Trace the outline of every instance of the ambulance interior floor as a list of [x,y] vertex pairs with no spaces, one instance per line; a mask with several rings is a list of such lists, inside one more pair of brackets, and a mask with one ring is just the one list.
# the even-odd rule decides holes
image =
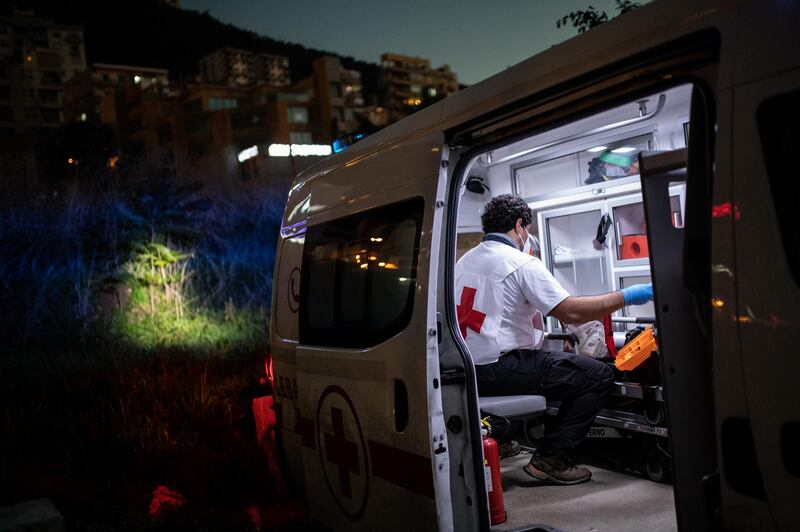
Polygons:
[[495,530],[512,530],[531,524],[548,525],[564,532],[638,531],[658,532],[677,530],[672,486],[654,482],[646,478],[582,463],[592,471],[592,479],[582,484],[567,486],[545,485],[539,483],[526,474],[522,468],[530,459],[530,455],[524,450],[520,455],[501,460],[501,469],[505,507],[509,517],[506,523],[491,528]]

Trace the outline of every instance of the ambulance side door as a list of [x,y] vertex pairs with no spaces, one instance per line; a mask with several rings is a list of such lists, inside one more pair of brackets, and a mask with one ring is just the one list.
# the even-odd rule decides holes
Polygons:
[[302,441],[306,491],[311,518],[334,529],[431,530],[452,529],[446,432],[442,415],[436,327],[435,299],[442,198],[444,194],[443,135],[434,134],[407,139],[390,148],[353,160],[312,183],[309,217],[303,252],[297,357],[298,414],[305,433]]

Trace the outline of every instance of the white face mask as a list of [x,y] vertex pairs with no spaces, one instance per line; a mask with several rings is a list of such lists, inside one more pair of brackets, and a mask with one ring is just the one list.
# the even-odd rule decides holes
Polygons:
[[[519,231],[515,230],[515,232],[520,239],[522,245],[520,248],[521,251],[527,253],[530,249],[530,234],[527,230],[523,228],[527,236],[523,238]],[[519,248],[519,243],[518,246]]]
[[515,230],[516,235],[519,237],[521,244],[522,242],[522,248],[518,242],[517,247],[521,250],[519,251],[524,251],[525,247],[525,242],[526,244],[527,239],[523,239],[519,231]]
[[529,235],[529,238],[525,239],[524,244],[522,251],[523,252],[527,254],[531,254],[531,246],[532,248],[531,239]]

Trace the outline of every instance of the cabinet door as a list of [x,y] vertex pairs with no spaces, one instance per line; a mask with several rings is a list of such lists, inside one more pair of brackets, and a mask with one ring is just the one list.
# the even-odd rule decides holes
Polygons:
[[[615,272],[616,288],[623,289],[636,284],[642,284],[651,283],[652,279],[649,266],[643,268],[620,271]],[[614,315],[631,318],[645,318],[654,319],[655,315],[655,306],[653,301],[646,304],[626,306]],[[625,331],[636,327],[637,323],[615,323],[615,330],[620,331]]]
[[572,296],[589,295],[606,293],[612,289],[612,282],[610,278],[608,256],[605,245],[597,249],[593,242],[596,238],[598,225],[605,210],[601,201],[592,204],[556,209],[542,214],[545,253],[543,259],[556,279]]
[[[649,266],[649,249],[644,207],[641,194],[637,194],[614,199],[608,201],[608,206],[612,221],[613,233],[609,231],[613,236],[608,240],[615,269],[633,266]],[[674,228],[683,228],[685,196],[685,184],[679,183],[672,183],[669,187],[670,215],[670,223]]]
[[629,266],[641,266],[649,264],[649,248],[647,238],[647,230],[645,220],[644,205],[640,194],[608,201],[612,221],[613,235],[608,240],[615,268]]

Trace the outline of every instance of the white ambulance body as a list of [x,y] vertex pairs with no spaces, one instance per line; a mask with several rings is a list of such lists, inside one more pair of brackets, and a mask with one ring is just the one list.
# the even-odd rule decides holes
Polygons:
[[[545,263],[574,296],[617,289],[635,281],[653,280],[656,299],[649,311],[657,319],[663,376],[663,394],[674,490],[674,525],[683,530],[732,529],[795,530],[799,528],[800,446],[799,358],[795,347],[799,321],[800,241],[790,219],[798,205],[798,171],[789,156],[800,118],[800,4],[784,0],[764,2],[654,2],[533,57],[382,130],[300,174],[291,188],[278,242],[270,330],[275,396],[282,452],[290,482],[308,503],[310,519],[333,529],[485,530],[490,527],[474,369],[457,323],[453,273],[455,261],[480,235],[479,211],[490,197],[511,191],[525,197],[534,209]],[[637,170],[601,178],[585,173],[598,149],[636,149]],[[607,251],[600,255],[571,246],[606,213],[614,220]],[[536,487],[507,507],[510,523],[522,524],[514,515],[553,515],[537,504]],[[631,256],[630,243],[649,244],[649,254]],[[559,488],[565,501],[576,486]],[[629,515],[631,529],[637,529],[637,515]],[[586,511],[576,502],[570,512]],[[617,317],[635,315],[628,308]]]

